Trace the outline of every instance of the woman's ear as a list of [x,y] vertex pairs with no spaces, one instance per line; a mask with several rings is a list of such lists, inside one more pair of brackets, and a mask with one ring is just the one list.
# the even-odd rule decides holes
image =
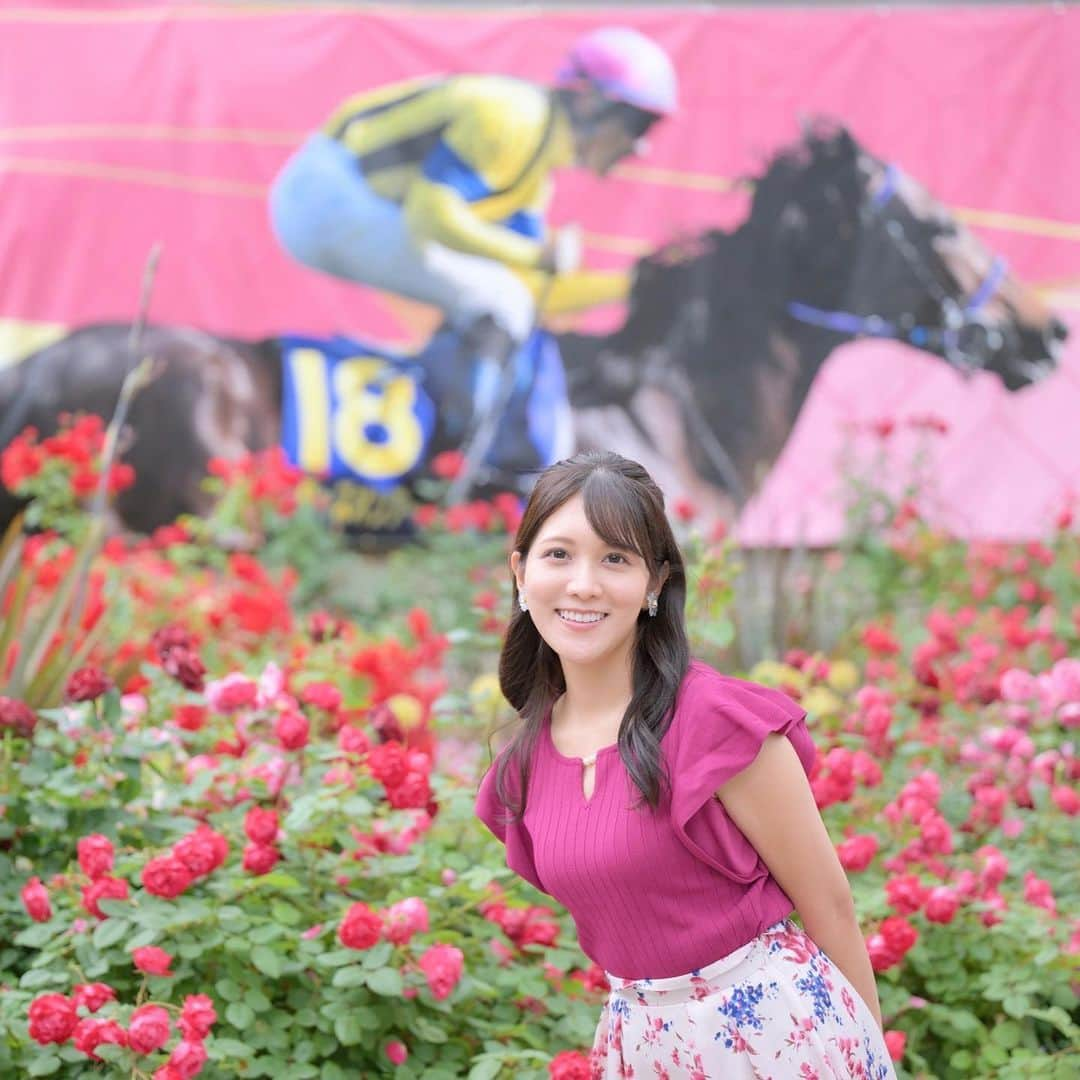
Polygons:
[[655,578],[655,590],[658,594],[666,583],[670,574],[670,563],[665,560],[658,572]]
[[519,592],[523,586],[524,561],[519,550],[514,550],[511,554],[509,560],[510,568],[515,580]]

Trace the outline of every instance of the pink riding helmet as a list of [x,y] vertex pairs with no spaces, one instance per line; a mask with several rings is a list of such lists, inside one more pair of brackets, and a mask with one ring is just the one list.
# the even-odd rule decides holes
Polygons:
[[588,32],[574,44],[556,76],[556,86],[571,87],[586,82],[593,84],[608,98],[662,116],[671,116],[677,108],[677,77],[670,59],[656,43],[636,30],[623,27],[607,27]]

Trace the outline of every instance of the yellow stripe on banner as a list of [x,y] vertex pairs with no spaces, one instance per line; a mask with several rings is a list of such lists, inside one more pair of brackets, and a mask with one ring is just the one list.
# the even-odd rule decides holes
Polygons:
[[195,177],[164,171],[122,166],[101,165],[94,163],[19,157],[0,157],[0,171],[8,171],[148,184],[199,193],[246,197],[264,197],[266,190],[265,185],[203,177]]
[[162,140],[199,143],[237,142],[290,147],[299,145],[306,138],[307,132],[264,131],[255,129],[209,128],[189,128],[167,125],[112,124],[69,124],[0,128],[0,142],[103,140],[128,141],[143,141]]
[[754,186],[752,182],[709,174],[632,165],[619,165],[611,173],[612,177],[651,184],[666,185],[691,190],[699,190],[717,193],[752,192]]
[[1062,221],[995,211],[984,211],[970,208],[952,207],[957,216],[967,224],[998,230],[1024,233],[1074,241],[1080,240],[1080,224]]

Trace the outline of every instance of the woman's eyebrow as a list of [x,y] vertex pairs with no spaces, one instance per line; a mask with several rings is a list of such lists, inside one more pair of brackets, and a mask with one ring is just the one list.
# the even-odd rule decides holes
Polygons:
[[560,536],[554,536],[552,537],[543,537],[539,542],[540,544],[557,543],[562,543],[568,545],[572,545],[576,542],[571,538]]

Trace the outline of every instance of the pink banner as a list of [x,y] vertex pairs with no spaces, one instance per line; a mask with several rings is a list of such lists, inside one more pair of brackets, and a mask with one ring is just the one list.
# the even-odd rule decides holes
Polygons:
[[[738,181],[763,174],[773,154],[800,139],[800,118],[823,115],[842,123],[864,149],[922,184],[1005,265],[1010,276],[1074,330],[1051,375],[1012,393],[986,370],[964,377],[942,357],[889,341],[854,341],[834,350],[818,371],[777,457],[739,514],[739,536],[751,544],[830,544],[843,530],[837,463],[853,428],[895,420],[898,432],[886,441],[856,437],[864,463],[884,446],[898,478],[922,438],[919,418],[940,417],[948,431],[930,441],[931,513],[966,536],[1010,538],[1043,536],[1063,502],[1080,487],[1080,325],[1080,145],[1080,12],[1067,6],[860,10],[624,9],[616,16],[658,42],[674,59],[680,78],[680,112],[657,130],[649,158],[622,165],[605,181],[572,170],[560,175],[549,221],[583,223],[590,267],[623,267],[670,240],[737,228],[750,212],[751,189]],[[454,72],[507,73],[546,84],[575,37],[616,17],[613,11],[462,10],[221,5],[79,5],[6,7],[0,20],[0,320],[71,327],[133,317],[142,266],[152,244],[164,245],[151,314],[156,323],[196,326],[215,334],[247,340],[287,333],[350,334],[388,342],[415,342],[431,328],[412,305],[313,273],[291,260],[274,241],[267,219],[266,188],[286,157],[350,94],[409,76]],[[701,500],[703,487],[678,465],[657,467],[671,497]],[[610,308],[592,313],[578,327],[598,334],[618,327],[625,312]],[[970,282],[970,293],[998,288],[986,278]]]

